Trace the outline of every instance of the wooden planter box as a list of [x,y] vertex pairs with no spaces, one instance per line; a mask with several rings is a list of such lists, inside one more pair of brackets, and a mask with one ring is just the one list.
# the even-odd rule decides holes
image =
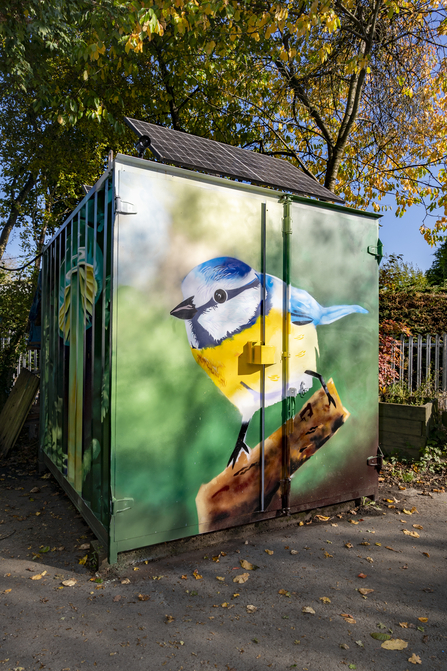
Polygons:
[[428,437],[433,424],[435,415],[437,411],[437,400],[420,406],[385,403],[379,402],[379,443],[384,454],[389,455],[397,453],[408,458],[418,458],[421,452],[426,446]]

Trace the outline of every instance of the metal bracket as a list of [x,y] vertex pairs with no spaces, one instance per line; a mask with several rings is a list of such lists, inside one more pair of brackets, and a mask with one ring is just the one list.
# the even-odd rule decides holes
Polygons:
[[271,365],[275,363],[276,348],[274,347],[264,345],[254,342],[247,342],[248,350],[248,361],[250,364],[265,365]]
[[377,246],[368,246],[367,251],[370,254],[374,256],[379,264],[380,264],[380,262],[383,257],[383,244],[380,239],[378,239]]
[[374,467],[379,471],[381,470],[383,463],[383,456],[384,456],[381,450],[380,446],[378,446],[378,452],[376,456],[371,456],[367,458],[367,465],[373,467]]
[[116,196],[115,201],[115,214],[137,214],[134,204],[129,202],[124,201],[118,196]]
[[134,503],[134,499],[130,498],[116,499],[112,498],[111,505],[111,513],[112,515],[126,511],[133,507]]

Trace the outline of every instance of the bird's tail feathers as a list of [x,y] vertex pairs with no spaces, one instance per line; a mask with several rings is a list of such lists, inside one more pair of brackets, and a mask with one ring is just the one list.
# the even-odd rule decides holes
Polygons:
[[317,323],[323,325],[330,324],[335,321],[344,317],[352,313],[368,314],[368,310],[358,305],[339,305],[337,306],[333,306],[322,309],[321,315]]

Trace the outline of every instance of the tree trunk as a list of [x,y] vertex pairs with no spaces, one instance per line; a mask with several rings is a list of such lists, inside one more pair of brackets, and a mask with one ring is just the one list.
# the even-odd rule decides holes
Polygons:
[[34,186],[36,182],[35,177],[30,173],[25,184],[13,202],[8,220],[4,226],[0,235],[0,261],[1,261],[5,252],[11,232],[16,224],[20,212],[20,208]]

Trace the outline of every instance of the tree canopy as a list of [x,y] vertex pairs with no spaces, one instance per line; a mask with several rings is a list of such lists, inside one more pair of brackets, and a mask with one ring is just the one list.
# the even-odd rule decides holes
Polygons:
[[[125,114],[287,158],[346,199],[348,205],[381,209],[384,195],[395,194],[398,215],[414,203],[424,203],[428,213],[447,207],[445,60],[446,0],[434,5],[425,0],[313,0],[270,2],[231,0],[141,0],[57,0],[5,0],[0,13],[0,84],[1,94],[0,148],[3,170],[1,258],[13,226],[29,226],[33,216],[31,240],[37,249],[41,243],[42,230],[59,223],[81,193],[81,184],[99,177],[108,148],[131,151],[132,139],[122,124]],[[442,215],[433,227],[421,226],[428,242],[436,241],[447,222]]]

